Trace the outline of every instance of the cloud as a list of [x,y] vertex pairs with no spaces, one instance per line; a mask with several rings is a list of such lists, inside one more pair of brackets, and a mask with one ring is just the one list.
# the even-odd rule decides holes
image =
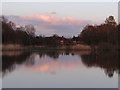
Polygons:
[[39,35],[39,34],[48,35],[59,34],[57,35],[70,36],[77,35],[79,34],[81,29],[87,24],[91,23],[91,21],[79,19],[80,18],[70,17],[59,17],[54,15],[42,14],[34,14],[36,15],[24,16],[15,16],[11,15],[6,17],[11,20],[17,24],[18,25],[22,25],[31,24],[35,26],[36,30],[36,34]]
[[28,20],[33,21],[31,20],[35,21],[33,20],[43,22],[44,25],[53,26],[67,26],[65,25],[69,26],[73,26],[82,25],[86,23],[86,21],[78,19],[79,18],[69,17],[59,17],[51,15],[39,14],[35,14],[37,15],[26,16],[20,17],[24,20]]

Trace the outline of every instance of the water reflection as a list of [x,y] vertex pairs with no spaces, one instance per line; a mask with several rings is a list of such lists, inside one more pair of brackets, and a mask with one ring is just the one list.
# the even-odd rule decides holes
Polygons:
[[106,52],[107,51],[103,52],[99,52],[95,53],[96,52],[91,53],[88,55],[81,55],[82,60],[85,65],[90,68],[91,67],[98,67],[104,69],[105,74],[110,77],[114,77],[113,76],[115,72],[119,73],[120,73],[120,72],[119,72],[120,68],[118,64],[120,62],[119,59],[119,55],[118,54],[120,53],[116,52],[108,51]]
[[[48,72],[54,73],[58,70],[62,69],[71,70],[76,68],[82,65],[84,65],[89,68],[94,67],[98,67],[102,69],[104,69],[105,74],[110,77],[113,77],[114,73],[120,73],[119,70],[120,70],[118,64],[119,57],[118,52],[99,52],[81,51],[71,51],[69,50],[65,51],[59,50],[56,50],[52,51],[42,51],[24,52],[17,51],[7,52],[3,52],[1,56],[2,56],[2,72],[3,77],[11,72],[12,72],[16,69],[28,69],[37,72]],[[68,56],[69,58],[68,60],[63,56]],[[79,61],[78,59],[75,59],[75,57],[79,57]],[[71,57],[74,57],[74,59],[71,59]]]

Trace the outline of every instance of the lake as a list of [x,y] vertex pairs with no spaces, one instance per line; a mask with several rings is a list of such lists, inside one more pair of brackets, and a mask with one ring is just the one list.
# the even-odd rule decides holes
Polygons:
[[5,51],[1,54],[2,60],[2,70],[0,73],[2,73],[2,84],[3,88],[118,88],[118,75],[119,71],[118,62],[118,53],[114,52],[107,51],[103,52],[80,51],[62,50],[55,50],[51,51],[47,50],[42,50],[38,51]]

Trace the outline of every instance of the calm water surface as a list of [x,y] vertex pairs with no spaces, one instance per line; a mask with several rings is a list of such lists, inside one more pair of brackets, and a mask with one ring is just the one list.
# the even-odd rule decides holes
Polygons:
[[3,88],[118,88],[118,72],[119,74],[118,65],[118,54],[110,52],[100,53],[93,53],[86,51],[44,51],[24,52],[16,51],[8,52],[2,52],[4,53],[0,56],[3,58],[2,67],[2,71],[3,84]]

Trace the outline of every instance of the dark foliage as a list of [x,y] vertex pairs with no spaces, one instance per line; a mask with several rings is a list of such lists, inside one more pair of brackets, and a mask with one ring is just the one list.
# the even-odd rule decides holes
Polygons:
[[91,45],[98,45],[102,43],[106,43],[114,45],[118,46],[116,45],[120,45],[120,41],[118,40],[120,37],[120,25],[117,25],[115,21],[113,16],[110,16],[110,17],[106,19],[105,24],[97,25],[96,26],[90,25],[86,26],[83,30],[79,36],[82,41],[86,44]]

